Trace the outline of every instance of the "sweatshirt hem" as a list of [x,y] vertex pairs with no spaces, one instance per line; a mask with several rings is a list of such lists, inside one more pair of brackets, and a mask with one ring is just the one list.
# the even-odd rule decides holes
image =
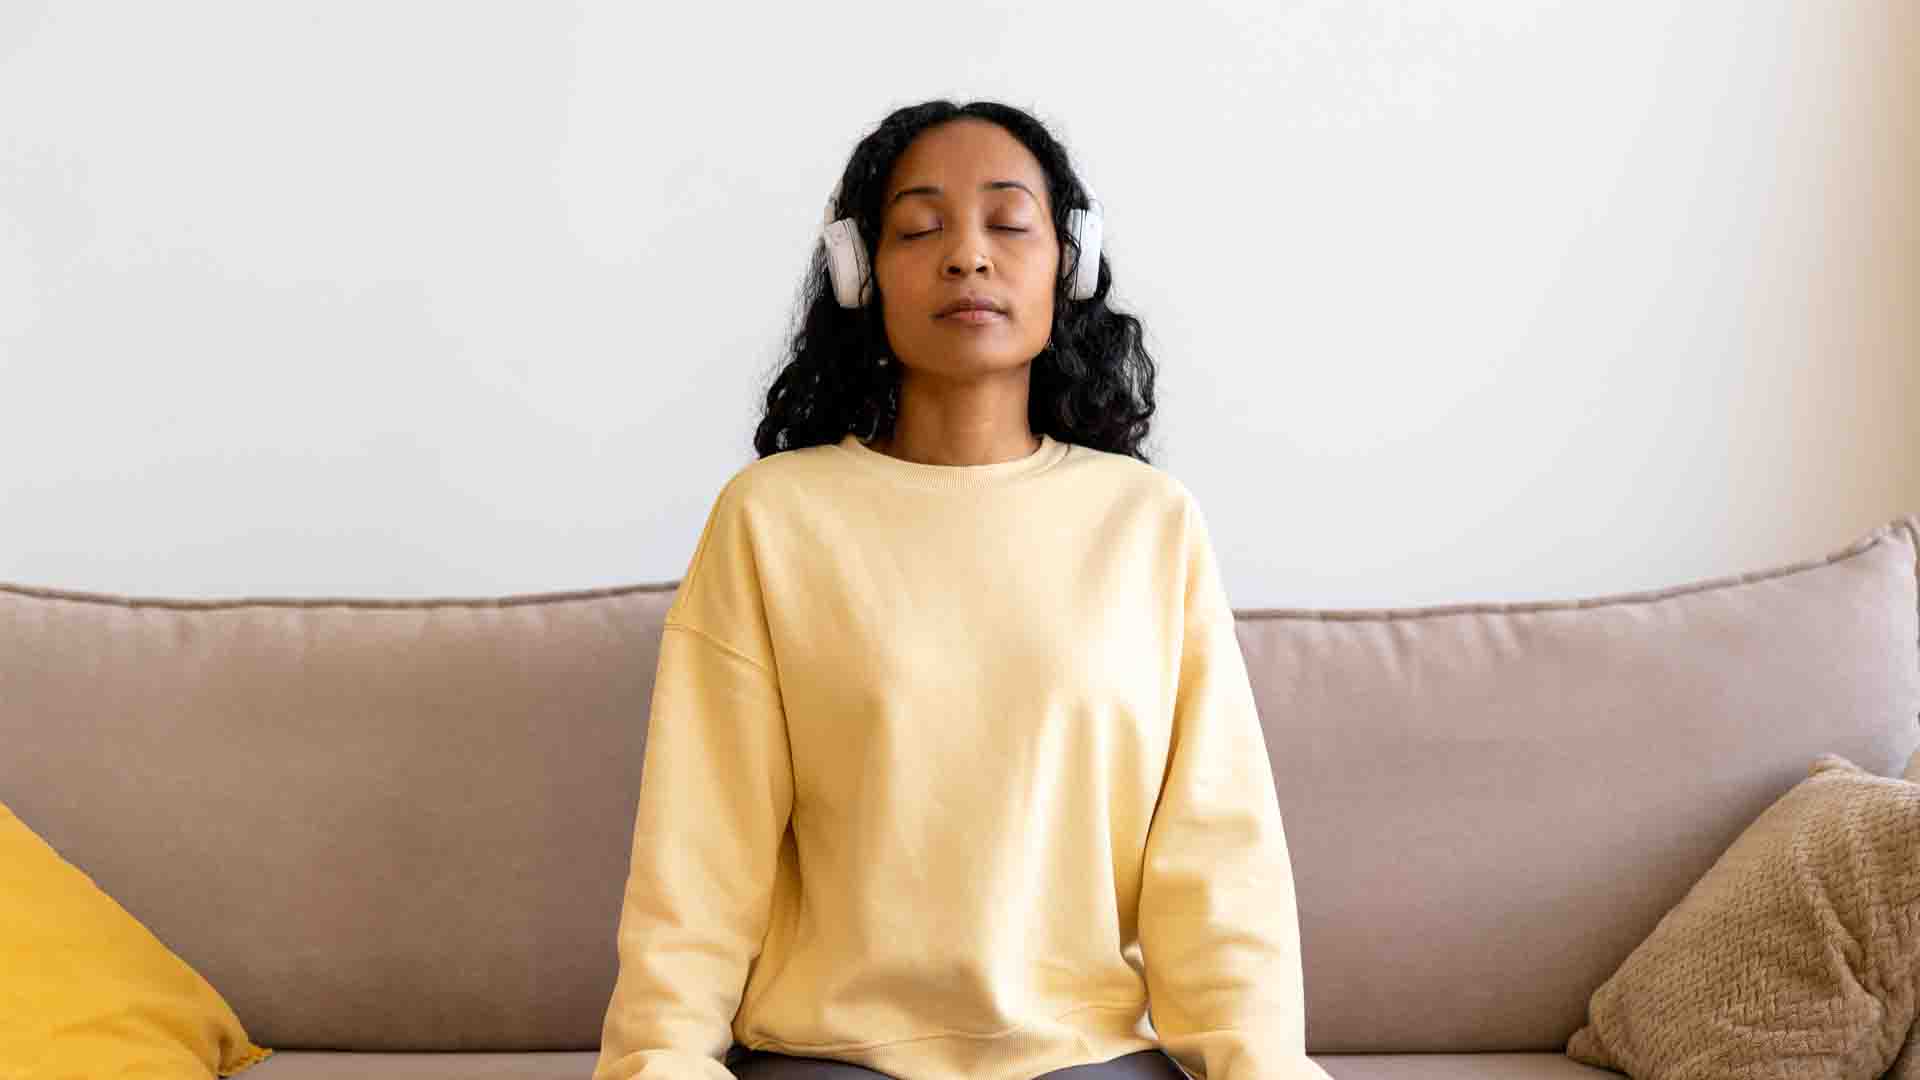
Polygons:
[[[861,1052],[939,1039],[956,1039],[990,1040],[1003,1038],[1030,1029],[1031,1025],[1017,1025],[994,1032],[943,1031],[894,1039],[862,1042],[806,1043],[764,1037],[751,1041],[740,1041],[748,1049],[782,1053],[790,1051],[801,1056],[811,1056],[824,1053]],[[1116,1011],[1137,1016],[1147,1010],[1147,1002],[1134,1001],[1122,1003],[1094,1003],[1077,1006],[1047,1019],[1057,1021],[1081,1012],[1093,1010]]]

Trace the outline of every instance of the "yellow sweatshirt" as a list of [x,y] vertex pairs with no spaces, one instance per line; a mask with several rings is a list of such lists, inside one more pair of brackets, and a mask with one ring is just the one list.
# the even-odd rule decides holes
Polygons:
[[988,465],[946,466],[900,461],[847,435],[841,442],[775,453],[740,468],[719,491],[665,621],[652,696],[631,861],[617,933],[619,964],[593,1080],[725,1080],[731,1045],[860,1064],[903,1080],[1031,1080],[1049,1071],[1160,1046],[1192,1075],[1217,1080],[1331,1080],[1304,1052],[1303,979],[1292,874],[1268,753],[1206,524],[1191,492],[1171,474],[1133,458],[1050,438],[1028,457]]

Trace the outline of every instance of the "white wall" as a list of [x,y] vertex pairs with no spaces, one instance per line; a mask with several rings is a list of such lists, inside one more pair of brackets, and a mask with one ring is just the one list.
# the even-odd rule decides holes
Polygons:
[[717,487],[742,464],[826,197],[854,141],[891,108],[935,96],[1009,100],[1053,123],[1106,201],[1116,303],[1143,318],[1160,370],[1161,411],[1148,451],[1202,498],[1236,606],[1347,607],[1558,598],[1653,587],[1819,555],[1920,504],[1920,11],[1910,0],[1716,0],[1686,4],[1388,3],[1121,5],[731,5],[179,2],[10,1],[0,22],[0,581],[158,595],[488,595],[678,578]]

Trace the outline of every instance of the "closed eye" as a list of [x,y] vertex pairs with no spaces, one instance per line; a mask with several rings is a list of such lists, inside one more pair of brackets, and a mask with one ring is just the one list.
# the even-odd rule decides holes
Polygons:
[[[901,239],[912,239],[921,236],[927,235],[938,230],[937,226],[936,228],[913,233],[901,234]],[[996,226],[991,227],[1002,231],[1025,232],[1032,231],[1027,228]]]

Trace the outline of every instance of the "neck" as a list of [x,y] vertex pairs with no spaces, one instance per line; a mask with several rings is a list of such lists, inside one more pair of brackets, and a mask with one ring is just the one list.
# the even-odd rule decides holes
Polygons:
[[970,465],[993,464],[1016,460],[1037,452],[1043,444],[1038,436],[1026,429],[1008,436],[977,436],[969,438],[914,439],[909,432],[904,438],[898,430],[890,436],[877,437],[866,445],[875,451],[909,462],[938,465]]

